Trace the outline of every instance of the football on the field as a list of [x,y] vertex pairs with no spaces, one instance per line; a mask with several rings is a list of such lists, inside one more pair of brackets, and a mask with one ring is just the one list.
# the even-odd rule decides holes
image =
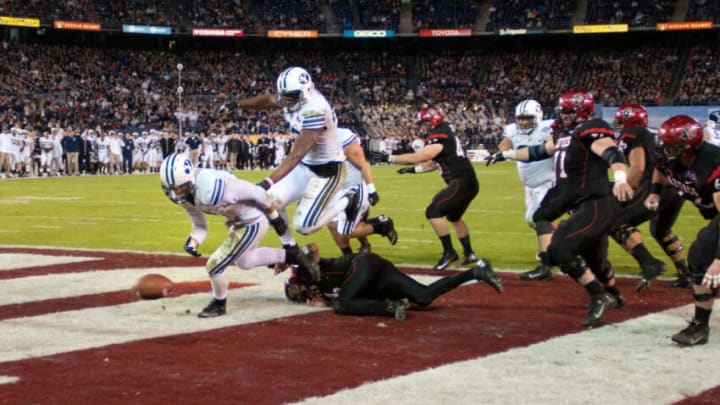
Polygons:
[[142,276],[135,284],[132,289],[139,298],[146,299],[155,299],[162,298],[168,295],[174,286],[173,282],[167,277],[163,275],[154,273]]

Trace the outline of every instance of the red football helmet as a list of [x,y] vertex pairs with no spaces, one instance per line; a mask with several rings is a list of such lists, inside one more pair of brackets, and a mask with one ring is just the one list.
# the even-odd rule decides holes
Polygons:
[[431,128],[436,126],[443,122],[444,117],[440,111],[436,108],[432,106],[427,107],[423,108],[419,111],[417,119],[418,123],[426,122],[430,123]]
[[561,114],[569,114],[574,112],[576,115],[574,122],[575,124],[592,118],[594,114],[594,99],[592,94],[584,90],[578,89],[571,89],[561,94],[556,109],[559,118]]
[[689,116],[685,115],[678,115],[670,118],[663,122],[658,131],[657,138],[662,145],[665,156],[670,159],[680,158],[685,159],[692,158],[703,143],[703,131],[702,127],[696,120]]
[[636,127],[646,127],[648,123],[648,114],[644,107],[638,104],[625,104],[619,107],[615,115],[615,121],[618,129],[624,129]]

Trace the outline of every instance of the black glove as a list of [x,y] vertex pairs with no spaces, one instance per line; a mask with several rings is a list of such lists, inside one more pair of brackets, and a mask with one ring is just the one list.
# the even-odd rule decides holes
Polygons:
[[486,162],[486,166],[489,166],[497,162],[504,161],[506,160],[502,152],[495,152],[497,153],[488,156],[484,158]]
[[401,168],[396,171],[399,174],[412,173],[416,173],[415,167],[413,166],[409,166],[411,167],[405,167]]
[[389,155],[387,153],[381,152],[372,151],[371,153],[370,151],[370,160],[374,162],[376,162],[387,163],[389,159]]
[[184,250],[189,254],[195,257],[200,257],[201,255],[192,244],[192,237],[188,237],[184,245]]
[[267,191],[272,185],[271,181],[269,179],[265,179],[260,182],[255,185],[257,185]]
[[376,192],[369,193],[368,198],[368,199],[371,206],[375,206],[379,201],[379,196],[377,192]]
[[280,216],[279,216],[274,219],[269,219],[270,224],[272,225],[276,232],[279,236],[282,235],[287,232],[288,228],[288,226],[285,220]]
[[235,102],[231,101],[224,103],[217,108],[216,112],[220,113],[229,112],[235,110],[237,106]]

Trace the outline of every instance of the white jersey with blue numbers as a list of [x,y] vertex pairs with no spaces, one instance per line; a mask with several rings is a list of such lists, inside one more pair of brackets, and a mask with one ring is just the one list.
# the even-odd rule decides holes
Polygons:
[[182,203],[183,207],[191,218],[192,226],[191,236],[202,243],[207,235],[207,221],[204,214],[221,215],[238,227],[257,222],[264,214],[260,209],[268,209],[272,204],[267,195],[263,190],[251,183],[240,179],[225,171],[210,169],[197,169],[194,196],[194,203]]
[[[532,188],[554,180],[553,160],[549,158],[533,162],[517,162],[519,176],[524,185]],[[543,120],[530,134],[526,135],[519,133],[515,123],[507,125],[503,135],[512,141],[512,148],[516,149],[540,144],[545,142],[551,133],[551,126],[554,120]]]
[[308,165],[320,165],[332,162],[341,162],[345,160],[345,156],[341,145],[338,140],[336,132],[337,126],[337,120],[333,109],[323,95],[318,90],[312,90],[309,98],[301,107],[297,112],[289,112],[284,109],[284,117],[289,124],[293,135],[298,136],[303,129],[310,130],[323,130],[317,142],[302,159],[302,162]]
[[[344,188],[350,187],[354,185],[361,184],[363,181],[361,170],[349,161],[345,160],[346,172],[346,178],[343,187]],[[359,139],[352,130],[345,128],[337,128],[337,136],[343,150],[354,143],[361,144]]]

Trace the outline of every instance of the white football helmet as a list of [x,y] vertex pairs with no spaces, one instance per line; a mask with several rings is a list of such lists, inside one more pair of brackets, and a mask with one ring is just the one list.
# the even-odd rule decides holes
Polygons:
[[164,159],[160,168],[161,187],[170,200],[177,204],[188,201],[192,201],[195,187],[195,168],[188,155],[184,154],[176,153],[168,156]]
[[[516,105],[515,114],[516,125],[519,133],[527,135],[533,131],[539,125],[543,118],[543,112],[541,104],[535,100],[531,99],[527,99]],[[521,127],[520,118],[527,118],[532,117],[532,123],[528,125],[523,124]]]
[[278,104],[291,112],[297,111],[309,99],[310,93],[315,88],[310,75],[305,69],[298,67],[291,67],[284,70],[277,78],[276,85],[278,96]]

